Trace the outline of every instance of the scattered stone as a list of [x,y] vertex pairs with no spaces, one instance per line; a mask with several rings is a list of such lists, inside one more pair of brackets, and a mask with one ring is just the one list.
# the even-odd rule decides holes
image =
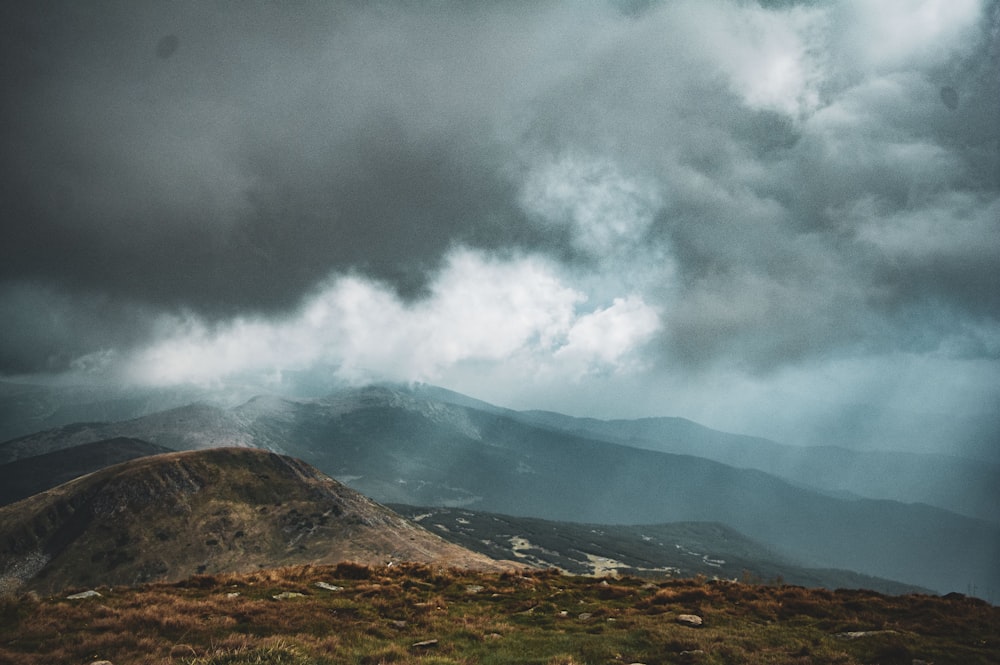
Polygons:
[[96,661],[92,661],[89,665],[112,665],[114,664],[110,661],[106,660],[100,660]]
[[475,584],[471,584],[465,586],[466,593],[472,594],[476,594],[482,592],[485,588],[481,585]]
[[322,581],[318,581],[313,585],[318,588],[334,592],[342,591],[343,587],[327,583]]
[[578,620],[585,621],[591,618],[592,617],[592,613],[587,612],[583,612],[578,615]]
[[389,622],[394,628],[401,629],[406,628],[408,622],[404,620],[393,620]]
[[410,646],[413,648],[424,649],[438,646],[438,639],[432,639],[430,640],[422,641],[414,643]]
[[235,598],[240,596],[241,594],[238,592],[229,592],[226,594],[226,598]]
[[834,635],[837,638],[850,640],[868,637],[878,635],[893,634],[897,631],[889,630],[876,630],[874,631],[854,631],[838,633]]
[[681,614],[676,617],[676,622],[682,625],[693,627],[701,627],[703,624],[703,619],[699,616],[691,614]]
[[74,600],[85,599],[95,597],[100,597],[103,595],[95,590],[89,590],[67,596],[66,599]]
[[282,600],[296,598],[305,597],[305,594],[297,592],[282,592],[273,596],[274,600]]

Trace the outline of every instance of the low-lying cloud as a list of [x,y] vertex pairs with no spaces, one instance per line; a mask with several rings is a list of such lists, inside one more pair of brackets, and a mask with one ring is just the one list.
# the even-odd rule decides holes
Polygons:
[[408,303],[384,285],[356,276],[341,276],[326,283],[293,314],[278,320],[241,319],[212,328],[195,318],[179,321],[166,337],[127,359],[128,378],[147,384],[209,383],[241,375],[280,376],[284,371],[305,371],[317,365],[336,367],[335,375],[346,382],[395,381],[439,381],[458,365],[502,364],[525,379],[543,372],[571,382],[589,373],[630,371],[644,345],[661,327],[656,311],[635,295],[619,298],[610,304],[584,309],[586,296],[563,283],[550,263],[538,257],[520,257],[499,261],[465,249],[450,253],[439,276],[429,286],[429,295]]

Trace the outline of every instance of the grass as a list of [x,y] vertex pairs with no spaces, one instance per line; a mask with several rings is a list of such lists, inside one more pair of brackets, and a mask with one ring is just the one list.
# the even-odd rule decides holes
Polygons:
[[[394,664],[451,665],[524,663],[542,665],[706,663],[711,664],[746,663],[752,665],[823,663],[842,665],[912,663],[915,658],[940,665],[1000,663],[1000,608],[963,596],[887,596],[867,591],[830,591],[782,585],[759,585],[698,579],[650,581],[646,579],[573,577],[546,571],[477,573],[406,564],[383,568],[344,564],[263,570],[252,574],[201,575],[179,583],[97,589],[103,596],[84,600],[67,600],[64,594],[44,599],[32,594],[0,601],[0,665],[94,662],[206,665]],[[705,620],[702,628],[685,627],[675,620],[679,614],[697,614]],[[317,588],[316,581],[343,587],[339,592]],[[304,596],[275,600],[281,592],[298,592]]]

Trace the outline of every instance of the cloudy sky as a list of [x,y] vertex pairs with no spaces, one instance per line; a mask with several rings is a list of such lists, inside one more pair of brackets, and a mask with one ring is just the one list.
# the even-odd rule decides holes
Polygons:
[[466,2],[95,2],[6,2],[0,10],[0,73],[3,144],[0,185],[0,377],[22,381],[49,379],[165,385],[257,382],[280,391],[296,373],[312,369],[344,382],[425,381],[508,406],[600,416],[682,415],[722,429],[813,441],[815,423],[864,405],[885,413],[973,415],[1000,411],[1000,2],[981,0]]

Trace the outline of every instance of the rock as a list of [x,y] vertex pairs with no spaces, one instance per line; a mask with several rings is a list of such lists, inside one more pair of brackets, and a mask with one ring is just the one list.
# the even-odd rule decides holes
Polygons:
[[587,612],[583,612],[578,615],[578,620],[583,621],[589,620],[592,616],[592,613]]
[[407,627],[407,621],[403,620],[393,620],[389,622],[392,626],[398,629],[403,629]]
[[72,594],[66,597],[66,599],[74,600],[90,598],[95,597],[100,597],[103,595],[95,590],[88,590],[80,593]]
[[432,639],[430,640],[422,641],[414,643],[410,646],[413,648],[423,649],[428,648],[435,647],[439,644],[437,639]]
[[342,591],[343,587],[327,583],[322,581],[318,581],[313,585],[318,588],[333,592]]
[[897,631],[889,630],[875,630],[873,631],[854,631],[838,633],[834,635],[836,638],[851,640],[873,636],[878,635],[893,634]]
[[305,594],[297,592],[282,592],[273,596],[274,600],[282,600],[296,598],[305,597]]
[[699,616],[691,614],[681,614],[676,617],[676,622],[682,625],[693,627],[701,627],[703,624],[703,619]]
[[485,588],[481,585],[475,584],[471,584],[465,586],[466,593],[472,594],[476,594],[482,592]]
[[110,661],[106,660],[100,660],[96,661],[92,661],[89,665],[112,665],[114,664]]

